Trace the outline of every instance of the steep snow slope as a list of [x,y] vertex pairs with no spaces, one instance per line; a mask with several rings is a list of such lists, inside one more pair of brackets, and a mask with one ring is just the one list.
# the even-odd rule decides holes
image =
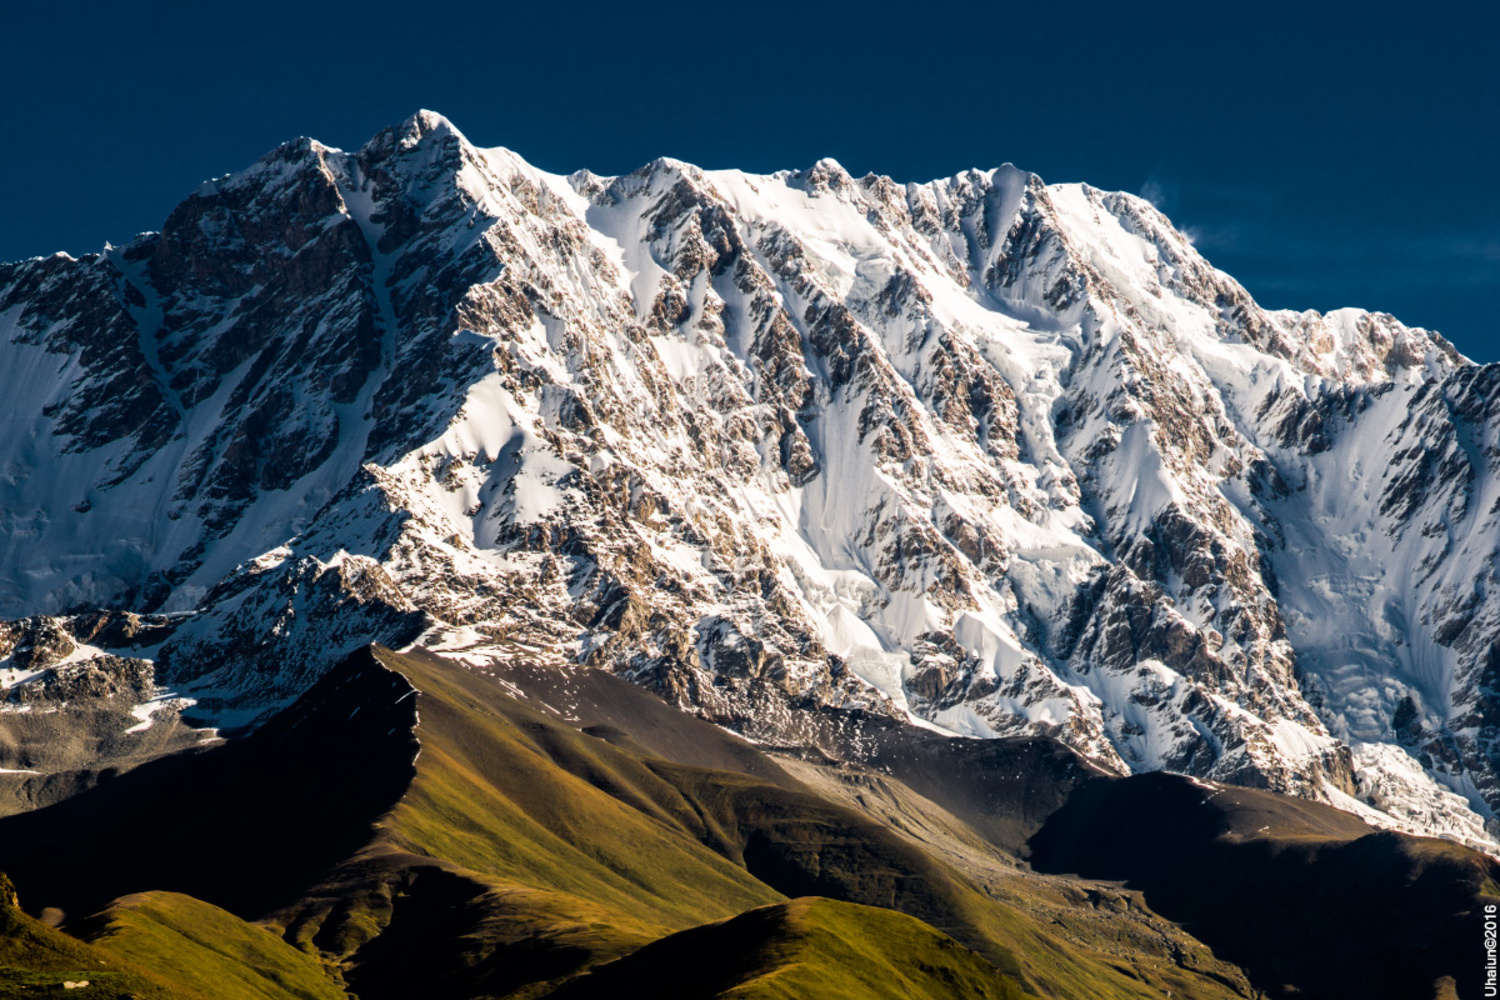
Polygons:
[[[425,111],[350,154],[301,139],[194,193],[156,233],[81,261],[59,256],[0,267],[0,377],[19,404],[0,416],[0,613],[18,618],[108,607],[149,614],[141,641],[100,647],[152,660],[159,679],[219,725],[245,722],[294,695],[347,650],[370,639],[423,643],[457,657],[580,661],[621,672],[743,732],[781,740],[805,738],[799,708],[856,704],[968,736],[1047,732],[1118,770],[1168,769],[1336,801],[1389,825],[1480,841],[1499,801],[1488,695],[1497,612],[1487,597],[1497,535],[1493,369],[1471,365],[1439,337],[1378,314],[1264,312],[1143,200],[1001,168],[919,185],[850,176],[834,162],[763,177],[660,160],[620,178],[545,175],[508,151],[475,149],[446,120]],[[12,624],[3,669],[36,670],[90,637],[76,619],[31,618]]]

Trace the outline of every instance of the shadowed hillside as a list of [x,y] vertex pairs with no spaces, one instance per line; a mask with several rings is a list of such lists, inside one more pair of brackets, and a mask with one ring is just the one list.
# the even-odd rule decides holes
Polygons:
[[1480,996],[1482,905],[1500,902],[1500,866],[1491,858],[1440,840],[1373,831],[1347,814],[1322,805],[1243,788],[1210,786],[1172,775],[1158,774],[1090,784],[1078,790],[1032,840],[1033,862],[1039,869],[1121,881],[1141,891],[1149,904],[1241,966],[1273,996],[1403,998],[1432,996],[1440,979],[1455,977],[1462,996]]
[[371,824],[397,801],[410,781],[415,744],[411,731],[416,707],[410,688],[397,676],[364,660],[350,659],[250,737],[210,749],[171,756],[140,766],[51,807],[0,819],[0,871],[9,871],[28,906],[61,908],[72,919],[90,914],[120,895],[167,889],[207,900],[249,918],[290,900],[322,871],[369,840]]

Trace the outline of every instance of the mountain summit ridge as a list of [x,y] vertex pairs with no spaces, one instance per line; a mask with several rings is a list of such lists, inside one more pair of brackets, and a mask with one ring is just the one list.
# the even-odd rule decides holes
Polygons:
[[1373,822],[1494,847],[1498,603],[1490,597],[1500,530],[1496,366],[1475,366],[1439,336],[1378,313],[1264,311],[1145,200],[1002,167],[914,185],[851,175],[835,162],[764,176],[659,160],[621,177],[546,174],[506,149],[479,150],[442,116],[422,111],[351,153],[299,138],[188,196],[158,232],[87,258],[43,257],[0,267],[0,379],[18,403],[0,418],[0,615],[0,678],[11,690],[63,662],[112,653],[151,663],[163,712],[192,699],[195,719],[240,726],[295,697],[344,654],[369,642],[416,643],[480,666],[493,657],[608,667],[747,735],[784,742],[817,739],[807,714],[823,706],[876,711],[962,735],[1050,734],[1116,771],[1164,769],[1328,800]]

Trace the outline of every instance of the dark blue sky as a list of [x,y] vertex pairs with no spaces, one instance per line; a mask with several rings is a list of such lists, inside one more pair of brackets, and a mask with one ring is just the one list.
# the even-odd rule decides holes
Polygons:
[[7,3],[0,44],[0,260],[66,249],[77,254],[154,227],[203,178],[240,168],[280,141],[303,133],[349,148],[422,106],[443,112],[480,145],[507,145],[546,170],[623,173],[658,155],[758,171],[803,166],[830,154],[852,171],[919,181],[1009,161],[1054,180],[1146,193],[1267,306],[1326,309],[1350,304],[1391,311],[1408,323],[1440,329],[1476,360],[1500,360],[1500,166],[1500,5],[1493,0],[1425,3],[1118,3],[912,4],[784,2],[690,4],[279,2],[229,5]]

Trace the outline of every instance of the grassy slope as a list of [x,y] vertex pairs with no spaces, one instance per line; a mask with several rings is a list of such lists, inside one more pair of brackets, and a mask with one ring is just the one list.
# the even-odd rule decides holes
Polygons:
[[179,985],[217,1000],[342,1000],[345,992],[334,984],[319,961],[295,948],[270,931],[189,896],[164,891],[127,896],[74,930],[92,943]]
[[[1023,974],[1047,989],[1057,978],[1072,983],[1078,973],[1072,962],[1050,962],[1050,953],[1059,942],[1075,956],[1090,955],[1165,992],[1180,996],[1203,995],[1205,978],[1216,979],[1248,995],[1252,990],[1239,969],[1217,959],[1205,945],[1150,910],[1137,892],[1030,871],[950,812],[885,773],[779,756],[776,761],[825,796],[870,816],[923,851],[957,869],[985,896],[1024,917],[1009,932]],[[1039,930],[1045,930],[1044,941],[1034,943]]]
[[[663,935],[783,899],[780,894],[682,828],[682,797],[631,754],[555,722],[508,697],[492,681],[452,665],[415,662],[382,651],[381,658],[419,686],[421,755],[410,791],[383,821],[372,846],[340,867],[299,902],[271,917],[295,944],[346,964],[351,987],[368,1000],[399,996],[416,987],[433,998],[505,992],[563,977],[590,964],[617,958]],[[419,984],[404,956],[413,952],[429,957]]]
[[781,898],[742,868],[700,843],[683,825],[692,814],[679,792],[634,756],[549,719],[510,699],[481,677],[459,670],[408,675],[421,690],[419,737],[423,748],[412,789],[387,821],[392,840],[405,849],[433,855],[474,870],[565,893],[623,912],[641,914],[644,921],[673,930],[720,918]]
[[[622,956],[650,939],[795,895],[819,895],[902,910],[957,938],[1038,995],[1064,997],[1159,997],[1164,988],[1205,998],[1236,995],[1220,981],[1179,966],[1154,940],[1138,953],[1084,898],[1050,900],[1045,918],[996,901],[955,870],[876,822],[817,795],[771,765],[758,776],[684,765],[641,754],[626,741],[595,738],[512,698],[490,679],[442,663],[380,651],[380,659],[419,688],[421,753],[412,790],[383,822],[379,845],[363,858],[365,890],[328,886],[319,900],[276,916],[293,940],[351,963],[350,982],[375,1000],[399,978],[380,952],[390,952],[402,907],[420,909],[419,890],[401,895],[418,862],[468,881],[470,894],[456,904],[467,913],[465,939],[486,941],[456,957],[473,974],[451,984],[454,996],[482,981],[490,988],[516,989],[524,983],[497,974],[519,956],[537,961],[533,982]],[[1059,928],[1052,911],[1072,906],[1096,918]],[[544,945],[568,952],[569,961],[549,963],[535,953]],[[408,947],[420,947],[419,920],[406,918]],[[363,891],[367,903],[349,906]]]
[[[1210,999],[1232,993],[1212,977],[1181,969],[1161,945],[1098,916],[1099,902],[1079,896],[1038,902],[1017,880],[986,887],[880,820],[814,792],[754,749],[653,700],[628,709],[606,683],[600,692],[620,712],[614,727],[577,726],[510,696],[495,680],[443,661],[378,651],[373,659],[352,663],[278,730],[274,724],[239,754],[274,759],[317,751],[297,741],[312,730],[296,721],[317,717],[317,741],[335,740],[352,698],[407,709],[419,704],[420,755],[413,770],[408,750],[391,756],[361,749],[373,772],[392,766],[412,777],[406,792],[358,848],[265,922],[301,953],[255,952],[275,937],[189,897],[156,892],[129,897],[80,929],[172,978],[183,996],[203,992],[237,966],[264,970],[237,982],[245,998],[338,996],[334,982],[320,979],[319,960],[338,967],[362,1000],[540,995],[582,970],[621,958],[660,938],[797,896],[817,895],[896,909],[961,942],[1028,992],[1052,997],[1157,997],[1165,989]],[[271,795],[260,823],[283,828],[304,810],[300,798],[279,812]],[[416,700],[403,697],[379,663],[403,674],[421,691]],[[381,718],[371,733],[406,733],[407,728]],[[255,896],[238,883],[224,890],[236,900]],[[215,863],[244,882],[247,870]],[[33,840],[47,842],[40,823]]]
[[[316,1000],[343,995],[319,963],[334,965],[362,1000],[532,998],[605,980],[576,974],[605,964],[656,991],[649,961],[689,942],[720,943],[685,996],[878,996],[892,982],[918,997],[960,982],[974,996],[973,961],[998,995],[1086,998],[1249,995],[1244,975],[1150,911],[1170,913],[1272,982],[1325,986],[1304,961],[1330,948],[1308,946],[1331,927],[1330,910],[1371,925],[1369,941],[1410,924],[1390,907],[1425,906],[1414,941],[1393,941],[1369,973],[1396,991],[1433,985],[1451,961],[1412,961],[1404,952],[1459,945],[1475,898],[1494,894],[1495,865],[1460,849],[1388,835],[1361,838],[1342,813],[1245,790],[1213,792],[1164,776],[1106,782],[1033,741],[985,743],[975,769],[948,758],[971,744],[953,740],[912,756],[900,781],[889,772],[905,757],[894,741],[876,768],[789,772],[766,755],[610,676],[553,672],[555,693],[518,701],[500,681],[434,658],[377,651],[352,659],[292,711],[243,743],[162,772],[152,788],[100,788],[54,808],[3,821],[2,851],[33,860],[27,874],[59,899],[85,901],[126,882],[201,884],[209,899],[247,911],[258,898],[294,898],[260,928],[189,897],[156,891],[123,898],[99,917],[69,926],[126,957],[69,938],[10,909],[0,942],[0,996],[47,995],[66,979],[90,978],[93,996]],[[184,852],[178,843],[148,843],[161,825],[155,802],[198,803],[204,777],[221,787],[213,825],[235,834]],[[130,850],[101,851],[98,824],[75,822],[123,800],[143,811]],[[312,815],[319,850],[290,872],[264,846]],[[1142,893],[1027,871],[1006,854],[1046,814],[1046,827],[1028,840],[1037,866],[1132,882]],[[743,952],[758,963],[742,977],[713,986],[727,955]],[[370,795],[330,796],[352,769]],[[399,801],[370,826],[371,805],[400,786]],[[413,708],[420,703],[420,757],[411,765]],[[887,908],[874,911],[788,897],[815,896]],[[48,881],[58,851],[77,863]],[[266,786],[244,803],[239,777]],[[344,860],[309,875],[341,843]],[[1326,942],[1342,955],[1361,954],[1344,940]],[[1058,778],[1073,791],[1056,810]],[[1333,986],[1352,970],[1322,973]],[[1426,979],[1397,981],[1408,966]],[[568,718],[538,710],[557,703]]]
[[757,785],[753,780],[655,761],[651,766],[689,794],[708,826],[740,832],[734,848],[752,871],[790,896],[820,895],[894,909],[913,916],[965,943],[1039,995],[1055,997],[1160,997],[1164,992],[1205,998],[1237,995],[1222,979],[1243,982],[1234,969],[1214,960],[1206,948],[1182,935],[1184,948],[1163,949],[1158,931],[1124,920],[1098,920],[1098,903],[1080,893],[1071,899],[1041,897],[1053,887],[1038,885],[1037,880],[1012,877],[984,891],[958,871],[877,824],[820,801]]
[[562,986],[548,1000],[598,1000],[633,995],[648,982],[653,1000],[801,1000],[1008,1000],[1024,996],[1010,978],[1000,976],[982,957],[916,919],[889,910],[817,898],[803,898],[750,911],[731,920],[675,934]]
[[[294,945],[344,965],[350,986],[368,1000],[421,989],[421,995],[433,998],[505,993],[528,984],[561,978],[592,962],[616,958],[664,934],[663,928],[624,911],[609,909],[576,896],[486,875],[430,858],[379,848],[341,867],[303,901],[272,918]],[[410,955],[422,955],[421,963],[411,962]]]
[[[0,998],[64,997],[106,1000],[342,1000],[346,997],[317,960],[295,949],[270,931],[193,898],[171,893],[150,893],[126,898],[64,933],[29,917],[9,901],[9,881],[0,875]],[[84,992],[63,986],[67,982],[89,982]]]
[[88,996],[108,1000],[122,1000],[131,996],[144,1000],[209,1000],[188,990],[175,988],[115,955],[49,927],[23,913],[17,905],[9,879],[0,874],[0,998],[82,996],[76,991],[63,988],[64,981],[89,981]]

